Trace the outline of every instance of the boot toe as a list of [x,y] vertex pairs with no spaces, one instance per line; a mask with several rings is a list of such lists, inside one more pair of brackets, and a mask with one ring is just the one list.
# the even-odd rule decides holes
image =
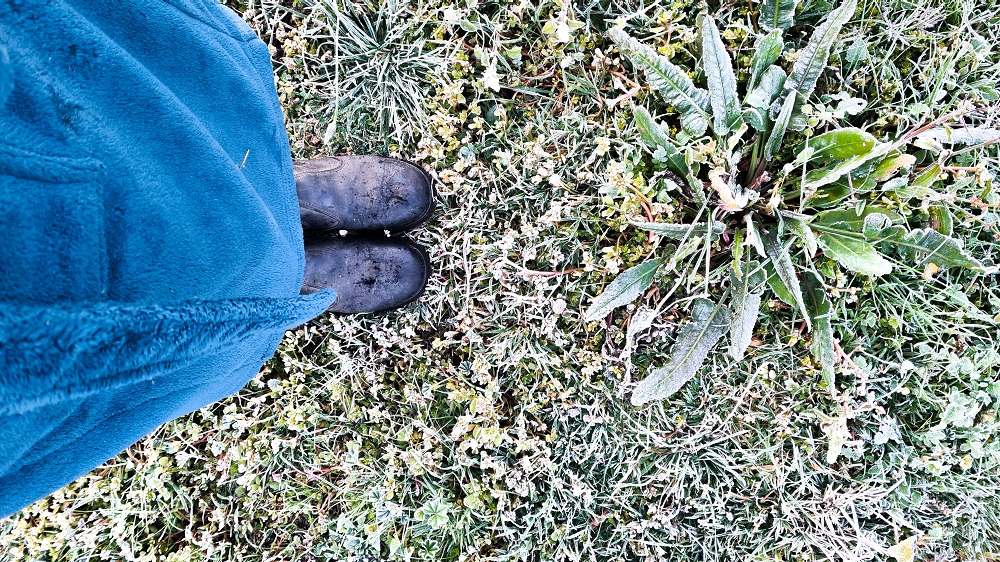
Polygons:
[[401,307],[414,301],[422,294],[430,274],[429,256],[423,249],[406,239],[359,239],[341,238],[309,243],[306,247],[306,268],[303,287],[304,294],[328,287],[337,292],[337,298],[328,311],[347,314],[383,311]]
[[431,176],[417,165],[402,160],[369,155],[353,155],[312,160],[296,164],[295,175],[303,225],[306,230],[318,232],[336,230],[401,232],[413,228],[428,218],[434,210],[433,188]]

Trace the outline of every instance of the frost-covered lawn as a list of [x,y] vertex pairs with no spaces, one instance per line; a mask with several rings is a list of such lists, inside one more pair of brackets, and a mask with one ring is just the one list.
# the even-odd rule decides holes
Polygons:
[[[168,424],[89,475],[0,524],[0,561],[47,560],[235,561],[514,560],[996,560],[1000,551],[1000,443],[997,439],[1000,289],[994,277],[960,269],[902,268],[878,279],[853,273],[821,254],[815,266],[830,290],[838,351],[834,399],[810,350],[812,338],[795,309],[766,292],[747,356],[738,363],[720,345],[693,379],[669,398],[637,408],[628,403],[636,383],[665,361],[699,291],[722,292],[724,283],[686,270],[666,271],[635,301],[592,323],[583,315],[616,274],[648,260],[656,240],[631,221],[680,216],[687,202],[683,191],[665,182],[633,119],[633,103],[652,110],[676,139],[678,118],[604,33],[617,23],[701,82],[697,13],[712,13],[737,69],[748,67],[757,35],[760,4],[638,0],[444,1],[252,0],[229,2],[270,45],[295,157],[371,152],[415,160],[436,176],[440,210],[428,225],[411,235],[429,248],[436,270],[420,303],[397,313],[362,317],[324,317],[287,335],[276,355],[240,394]],[[980,1],[863,1],[838,37],[811,103],[822,118],[862,128],[884,141],[957,110],[951,124],[997,127],[1000,14]],[[997,144],[956,146],[929,199],[945,208],[967,252],[986,263],[997,264]],[[787,51],[775,64],[790,71],[816,24],[837,4],[803,0],[785,37]],[[885,202],[914,224],[934,219],[925,203],[886,195]],[[838,98],[868,101],[855,115],[836,113]],[[628,330],[648,308],[659,312],[646,331]],[[719,148],[707,138],[692,144],[709,161]],[[707,253],[722,252],[731,231]]]

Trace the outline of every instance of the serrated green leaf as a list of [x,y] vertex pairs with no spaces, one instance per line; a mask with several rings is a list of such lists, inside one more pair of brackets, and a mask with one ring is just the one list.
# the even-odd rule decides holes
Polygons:
[[658,269],[662,263],[660,259],[653,259],[626,270],[616,277],[594,301],[584,316],[585,321],[592,321],[604,317],[615,308],[629,303],[636,299],[644,290],[650,286]]
[[667,136],[662,130],[654,121],[648,110],[641,106],[633,106],[633,112],[634,118],[641,137],[645,143],[652,148],[661,147],[668,148],[679,154]]
[[784,224],[798,237],[805,247],[810,258],[814,257],[818,249],[816,237],[805,221],[794,217],[784,217]]
[[734,316],[730,325],[730,347],[729,352],[731,357],[738,361],[742,359],[751,341],[754,328],[760,308],[761,300],[760,290],[765,281],[763,268],[755,261],[751,261],[747,266],[747,271],[741,278],[737,276],[735,271],[731,272],[731,279],[734,289],[735,295],[733,303]]
[[765,35],[759,36],[755,44],[754,51],[750,64],[751,72],[751,76],[750,80],[747,84],[747,92],[751,91],[757,87],[759,79],[762,77],[765,70],[771,67],[781,54],[784,47],[781,29],[776,29]]
[[888,228],[878,232],[866,231],[865,236],[869,241],[878,242],[885,242],[900,249],[908,259],[914,260],[914,267],[919,269],[930,263],[943,267],[951,266],[965,268],[985,274],[992,274],[997,271],[997,267],[986,267],[978,260],[965,251],[961,241],[941,233],[931,228],[917,229],[904,234],[901,228]]
[[680,112],[684,131],[691,135],[696,136],[703,134],[712,118],[711,102],[706,91],[696,87],[686,73],[654,50],[631,37],[620,28],[609,29],[608,35],[625,55],[629,57],[638,69],[642,69],[651,87],[661,93],[667,101]]
[[712,300],[701,298],[694,302],[691,321],[680,329],[677,340],[672,350],[669,362],[663,367],[659,368],[638,384],[631,397],[631,403],[637,407],[650,401],[669,397],[678,390],[695,375],[710,351],[727,331],[732,320],[731,314],[725,306],[715,304]]
[[819,234],[817,242],[827,255],[849,270],[866,275],[879,276],[892,272],[892,264],[880,255],[874,247],[864,239],[863,235],[838,233],[825,228],[821,230],[817,228]]
[[786,245],[779,243],[773,230],[762,232],[761,240],[765,250],[779,278],[787,289],[806,322],[807,326],[811,331],[811,320],[805,307],[797,274]]
[[[878,142],[874,136],[857,128],[844,128],[822,134],[808,141],[808,146],[812,151],[808,159],[808,163],[819,163],[824,164],[836,160],[841,160],[860,156],[868,153],[875,147]],[[807,147],[806,143],[802,143],[795,151],[800,154]]]
[[722,136],[727,134],[732,126],[740,119],[741,110],[738,96],[736,80],[729,54],[720,36],[715,20],[711,16],[707,16],[702,19],[701,29],[702,33],[702,62],[707,78],[709,95],[714,119],[713,130],[716,135]]
[[767,277],[766,281],[768,285],[779,299],[786,304],[793,307],[797,306],[795,298],[791,291],[785,285],[781,280],[771,262],[765,262],[764,267]]
[[758,24],[764,31],[783,30],[792,26],[794,22],[794,14],[797,4],[796,0],[764,0],[762,5]]
[[662,149],[664,155],[663,159],[669,169],[690,182],[691,171],[686,161],[685,155],[680,152],[663,132],[653,119],[649,112],[643,106],[633,106],[633,114],[641,137],[646,144],[655,149]]
[[850,232],[859,234],[864,232],[866,220],[873,215],[883,215],[892,223],[897,223],[903,220],[899,214],[887,208],[873,205],[868,205],[859,213],[854,209],[841,209],[826,211],[817,214],[809,224],[815,226],[831,226],[839,224],[841,229]]
[[807,45],[800,53],[784,86],[783,92],[771,107],[771,117],[776,117],[783,107],[786,97],[794,96],[796,109],[809,98],[815,88],[816,84],[826,65],[831,50],[843,26],[851,19],[857,6],[857,0],[846,0],[841,6],[831,12],[823,23],[816,28]]
[[[708,229],[708,223],[680,224],[645,222],[638,221],[632,223],[636,226],[641,229],[653,232],[668,238],[679,240],[686,238],[689,234],[695,237],[703,237]],[[725,224],[720,222],[713,222],[711,236],[712,242],[717,241],[722,232],[725,230]]]
[[795,99],[792,97],[788,97],[780,112],[775,120],[773,129],[765,145],[765,160],[771,160],[775,154],[779,151],[789,122],[794,105]]
[[832,307],[820,278],[811,272],[805,272],[802,279],[802,290],[813,323],[812,338],[810,349],[813,356],[820,365],[823,378],[832,395],[836,396],[834,367],[835,363],[835,348],[833,338],[831,311]]
[[742,360],[751,342],[754,328],[756,324],[761,304],[761,295],[757,293],[749,293],[737,304],[737,315],[733,318],[730,328],[730,356],[737,361]]

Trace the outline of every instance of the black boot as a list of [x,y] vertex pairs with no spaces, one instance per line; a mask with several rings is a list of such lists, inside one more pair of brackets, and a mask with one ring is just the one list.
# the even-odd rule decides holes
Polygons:
[[400,232],[413,228],[428,218],[433,211],[432,180],[424,170],[415,165],[401,160],[367,155],[352,155],[315,159],[295,164],[294,172],[300,208],[301,219],[304,230],[313,232],[348,231],[383,231]]
[[331,238],[316,240],[307,240],[305,245],[306,261],[302,293],[307,294],[330,287],[337,292],[337,298],[328,311],[342,313],[376,312],[401,307],[414,301],[422,294],[430,273],[429,257],[423,249],[406,238]]

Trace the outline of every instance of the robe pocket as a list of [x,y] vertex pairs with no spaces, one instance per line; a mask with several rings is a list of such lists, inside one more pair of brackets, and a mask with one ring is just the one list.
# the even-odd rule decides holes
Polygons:
[[0,140],[0,302],[49,304],[54,303],[104,300],[107,292],[108,265],[107,261],[103,191],[104,166],[94,158],[66,156],[70,152],[64,143],[37,137],[11,144],[8,139]]

